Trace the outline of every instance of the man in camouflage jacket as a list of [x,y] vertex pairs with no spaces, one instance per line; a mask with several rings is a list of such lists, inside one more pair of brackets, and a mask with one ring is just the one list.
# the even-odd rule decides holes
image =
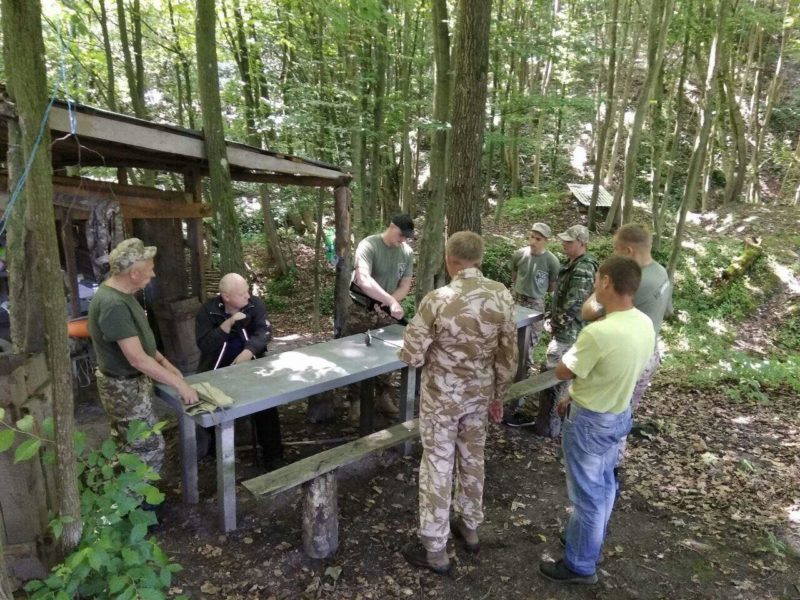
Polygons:
[[[546,367],[550,369],[556,366],[565,352],[573,345],[585,323],[581,317],[581,307],[592,293],[598,265],[597,259],[586,251],[590,233],[584,225],[574,225],[558,235],[568,261],[560,268],[557,287],[554,293],[549,325],[552,338],[546,351]],[[555,406],[560,397],[566,392],[567,386],[562,383],[541,394],[539,408],[535,424],[535,432],[539,435],[552,438],[558,437],[561,429],[561,419],[555,411]]]
[[[450,566],[446,546],[451,524],[456,536],[462,538],[468,551],[474,553],[480,549],[476,528],[483,520],[482,500],[484,477],[484,451],[488,417],[497,423],[502,416],[502,399],[515,374],[517,358],[516,334],[513,297],[503,285],[483,277],[478,267],[483,253],[483,240],[473,232],[459,232],[449,238],[446,248],[446,265],[452,280],[450,284],[431,292],[423,299],[415,316],[406,329],[403,348],[399,352],[400,359],[414,367],[425,366],[422,375],[419,424],[423,451],[419,475],[419,536],[422,544],[412,544],[403,554],[409,562],[441,574],[449,572]],[[451,494],[456,518],[450,523]],[[454,461],[456,466],[454,495],[452,492]]]

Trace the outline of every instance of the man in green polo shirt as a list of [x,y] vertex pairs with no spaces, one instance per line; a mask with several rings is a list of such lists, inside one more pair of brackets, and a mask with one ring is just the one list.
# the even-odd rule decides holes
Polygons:
[[650,318],[633,306],[633,299],[641,280],[641,267],[628,257],[613,256],[600,265],[596,278],[595,291],[597,299],[605,308],[605,318],[583,327],[573,346],[565,353],[554,371],[560,380],[572,380],[568,394],[558,402],[558,414],[566,417],[563,424],[562,439],[568,494],[573,509],[566,530],[564,559],[555,563],[548,562],[540,564],[540,570],[545,577],[558,582],[592,584],[597,582],[596,567],[616,496],[616,483],[614,474],[619,443],[631,428],[630,396],[651,354],[655,343],[655,337]]

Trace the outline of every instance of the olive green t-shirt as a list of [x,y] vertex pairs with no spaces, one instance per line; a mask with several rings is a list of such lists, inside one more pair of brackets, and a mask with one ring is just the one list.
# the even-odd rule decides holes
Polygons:
[[113,377],[129,377],[137,375],[138,371],[128,362],[117,341],[131,337],[138,337],[145,352],[151,357],[155,357],[157,349],[154,335],[148,323],[146,313],[133,295],[124,293],[106,285],[101,285],[92,299],[89,309],[89,329],[99,368],[105,375]]
[[[380,233],[364,238],[357,246],[355,257],[355,267],[364,266],[368,268],[371,276],[386,293],[391,294],[398,288],[401,278],[413,277],[413,252],[410,246],[404,242],[398,247],[390,247],[383,240]],[[351,280],[355,282],[355,269]]]
[[655,334],[649,317],[635,307],[624,311],[616,311],[599,320],[589,324],[582,329],[575,343],[562,357],[562,363],[576,375],[570,386],[570,397],[580,406],[596,412],[620,414],[628,407],[636,383],[652,354],[655,343]]
[[634,306],[646,314],[652,321],[656,336],[658,336],[665,314],[672,313],[672,287],[666,269],[655,260],[642,268],[642,275],[640,284],[633,301]]
[[549,289],[550,285],[556,282],[560,267],[559,261],[551,252],[546,250],[541,255],[536,255],[531,252],[531,247],[527,246],[516,251],[512,257],[511,262],[512,272],[516,271],[517,275],[513,288],[515,292],[530,297],[539,299],[544,298]]

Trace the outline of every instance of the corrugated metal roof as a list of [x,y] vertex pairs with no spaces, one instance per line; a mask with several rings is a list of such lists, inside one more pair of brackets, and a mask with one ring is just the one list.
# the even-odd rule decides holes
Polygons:
[[[580,203],[588,207],[590,205],[592,193],[593,184],[588,184],[568,183],[568,187],[572,193]],[[596,205],[598,207],[604,207],[609,208],[612,204],[613,198],[611,194],[601,185],[599,189],[598,197]]]

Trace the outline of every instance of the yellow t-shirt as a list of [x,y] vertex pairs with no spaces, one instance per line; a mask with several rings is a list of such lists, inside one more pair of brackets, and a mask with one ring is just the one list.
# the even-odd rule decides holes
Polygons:
[[580,333],[575,343],[562,358],[563,362],[576,376],[570,387],[570,397],[580,406],[596,412],[607,412],[618,414],[627,409],[636,383],[651,356],[655,342],[655,334],[650,318],[636,308],[613,312],[602,319],[586,326]]

